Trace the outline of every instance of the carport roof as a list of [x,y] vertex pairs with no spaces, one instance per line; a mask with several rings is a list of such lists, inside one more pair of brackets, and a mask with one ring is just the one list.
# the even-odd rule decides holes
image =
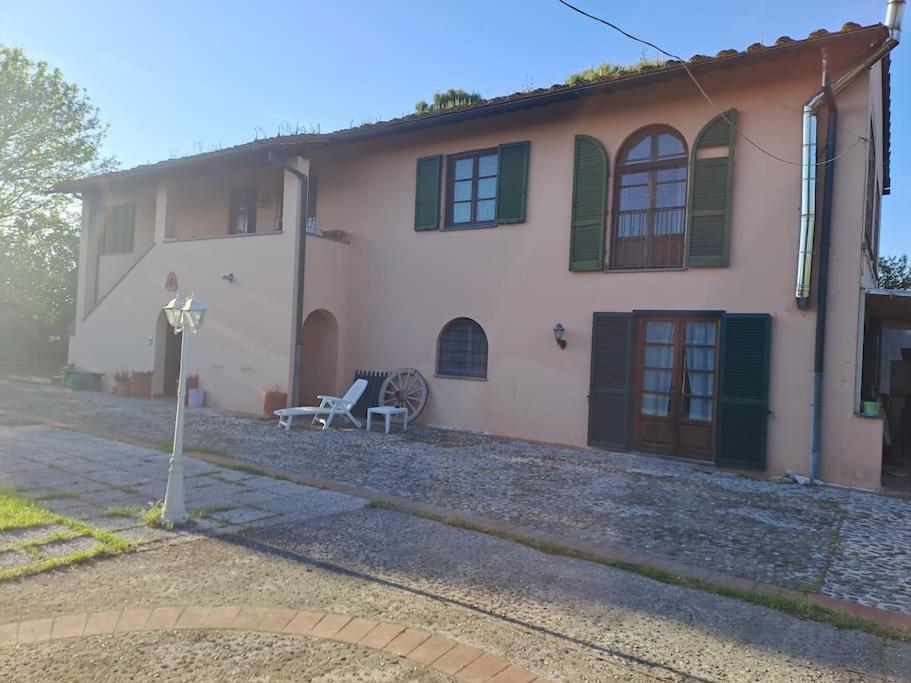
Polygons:
[[911,327],[911,290],[893,290],[877,288],[866,290],[866,310],[869,315],[879,320],[906,323]]

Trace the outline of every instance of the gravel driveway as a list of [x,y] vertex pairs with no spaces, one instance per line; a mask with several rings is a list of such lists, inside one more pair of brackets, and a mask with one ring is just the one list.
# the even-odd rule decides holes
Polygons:
[[[368,434],[361,430],[335,429],[325,432],[299,428],[288,434],[267,422],[205,409],[187,412],[186,437],[188,446],[220,451],[262,465],[292,469],[311,476],[348,483],[543,530],[664,556],[727,573],[832,596],[894,611],[911,612],[911,503],[857,492],[771,483],[648,457],[546,445],[419,427],[400,435]],[[0,385],[0,409],[11,415],[68,422],[165,443],[171,438],[173,406],[172,401],[120,398],[100,393],[68,391],[57,387],[2,381]]]

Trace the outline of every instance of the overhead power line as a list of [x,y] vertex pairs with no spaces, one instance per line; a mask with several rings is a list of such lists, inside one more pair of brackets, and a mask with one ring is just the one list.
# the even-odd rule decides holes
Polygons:
[[[760,152],[775,160],[788,165],[801,166],[801,162],[795,162],[781,157],[766,149],[737,128],[735,124],[718,107],[696,78],[689,67],[687,61],[678,55],[671,53],[652,42],[631,34],[610,21],[592,14],[564,0],[558,0],[558,2],[576,13],[607,26],[634,41],[653,49],[669,58],[677,61],[700,93],[713,109],[732,129],[736,134]],[[861,142],[867,142],[866,138],[852,134],[857,138],[848,148],[841,153],[831,158],[815,163],[818,167],[835,161],[848,153]]]

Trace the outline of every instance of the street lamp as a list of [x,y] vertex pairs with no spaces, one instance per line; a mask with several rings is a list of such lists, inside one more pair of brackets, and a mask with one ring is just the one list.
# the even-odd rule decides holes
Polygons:
[[177,525],[185,523],[187,518],[184,490],[183,463],[183,430],[186,384],[188,336],[184,332],[188,330],[198,335],[207,307],[192,296],[183,299],[178,294],[163,309],[169,323],[174,328],[174,334],[181,334],[181,351],[177,395],[177,408],[173,447],[169,468],[167,485],[161,520],[167,524]]

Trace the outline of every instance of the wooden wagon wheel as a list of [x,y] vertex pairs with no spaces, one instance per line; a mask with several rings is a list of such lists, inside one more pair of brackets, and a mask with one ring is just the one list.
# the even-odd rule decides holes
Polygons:
[[[426,404],[429,392],[428,386],[425,379],[415,368],[401,368],[390,373],[386,378],[380,388],[379,395],[379,405],[386,406],[404,407],[408,409],[408,422],[415,420],[422,412]],[[402,415],[397,415],[392,418],[397,421],[402,421]]]

